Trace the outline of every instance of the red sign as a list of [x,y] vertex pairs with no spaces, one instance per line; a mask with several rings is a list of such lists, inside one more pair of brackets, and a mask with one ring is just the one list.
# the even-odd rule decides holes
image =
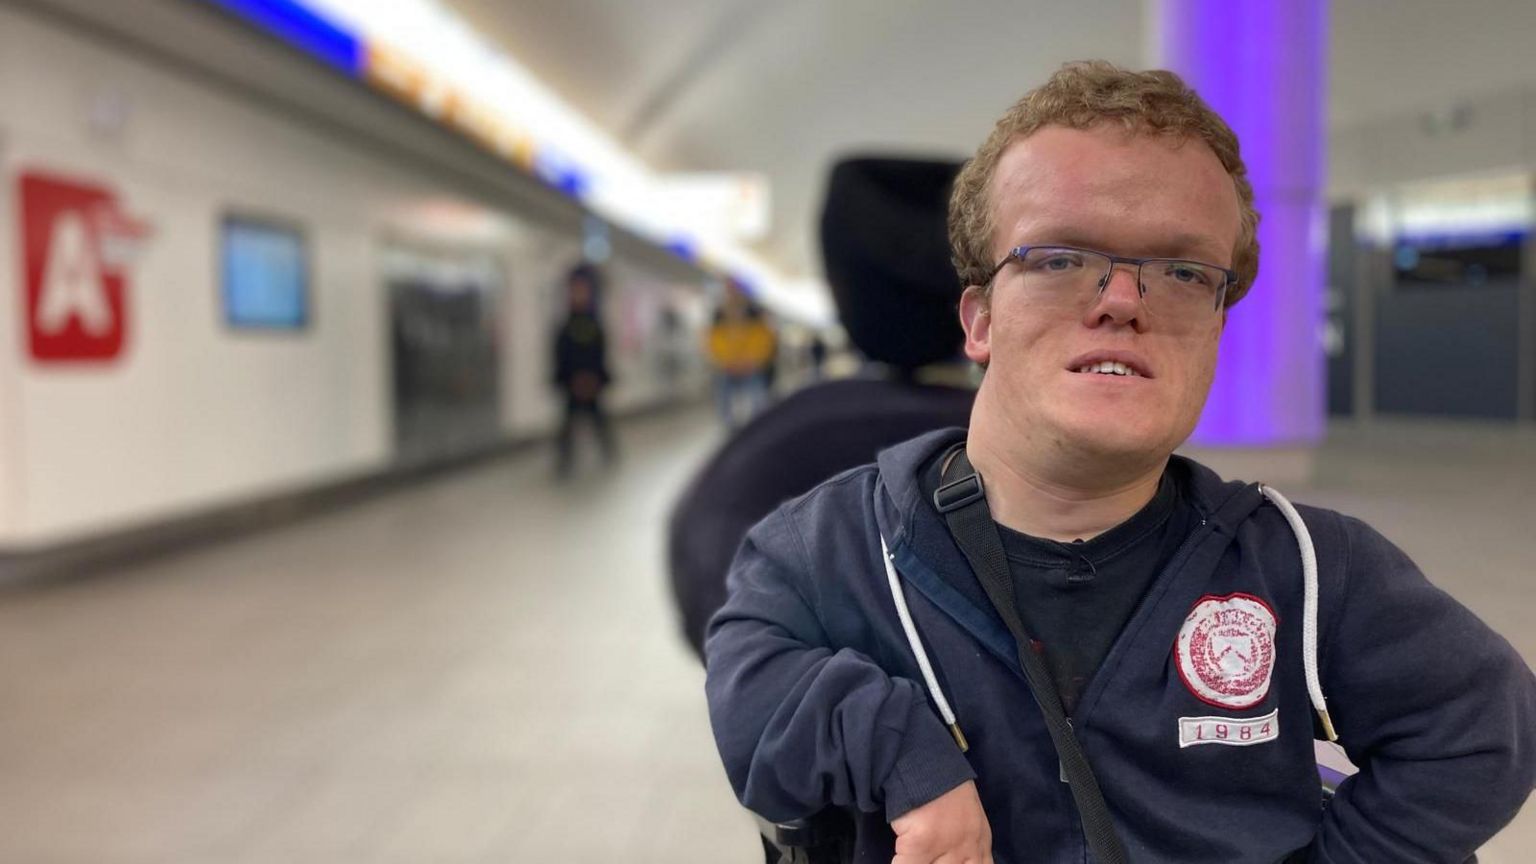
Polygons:
[[122,213],[111,189],[46,174],[24,173],[19,181],[26,309],[31,357],[40,362],[104,362],[116,358],[124,347],[128,310],[127,268],[146,229]]

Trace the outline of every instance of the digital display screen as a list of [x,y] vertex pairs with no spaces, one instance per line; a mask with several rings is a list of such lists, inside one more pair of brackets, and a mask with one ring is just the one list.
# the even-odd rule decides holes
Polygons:
[[304,239],[299,231],[280,224],[230,216],[224,220],[222,236],[222,280],[226,322],[233,327],[245,329],[292,330],[304,328],[308,322],[308,265]]
[[1397,240],[1392,254],[1399,286],[1425,288],[1485,287],[1489,285],[1512,284],[1520,278],[1522,250],[1525,236],[1523,232],[1512,231],[1460,236],[1442,236],[1402,237]]

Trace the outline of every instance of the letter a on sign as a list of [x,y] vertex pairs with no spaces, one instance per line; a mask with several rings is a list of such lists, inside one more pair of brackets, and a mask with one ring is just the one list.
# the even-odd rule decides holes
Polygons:
[[38,362],[100,362],[115,359],[124,347],[128,308],[126,264],[131,255],[119,254],[143,235],[143,228],[120,214],[114,194],[108,189],[46,174],[25,173],[20,178],[26,305],[31,355]]

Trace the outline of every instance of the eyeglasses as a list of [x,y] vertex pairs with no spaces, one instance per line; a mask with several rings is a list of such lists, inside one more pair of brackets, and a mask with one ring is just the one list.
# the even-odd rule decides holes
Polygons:
[[1021,246],[1013,249],[993,269],[986,280],[989,285],[1004,267],[1014,260],[1021,264],[1025,290],[1033,300],[1083,310],[1107,287],[1115,263],[1135,267],[1138,292],[1148,310],[1155,314],[1188,319],[1215,312],[1222,308],[1227,290],[1236,280],[1236,271],[1196,261],[1164,258],[1135,258],[1064,246]]

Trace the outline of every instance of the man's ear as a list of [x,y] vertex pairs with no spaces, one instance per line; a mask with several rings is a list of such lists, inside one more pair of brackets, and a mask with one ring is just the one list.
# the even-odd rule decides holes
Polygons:
[[964,353],[971,360],[985,367],[990,361],[990,330],[991,322],[989,298],[984,288],[973,285],[967,287],[962,295],[959,307],[960,322],[965,334]]

